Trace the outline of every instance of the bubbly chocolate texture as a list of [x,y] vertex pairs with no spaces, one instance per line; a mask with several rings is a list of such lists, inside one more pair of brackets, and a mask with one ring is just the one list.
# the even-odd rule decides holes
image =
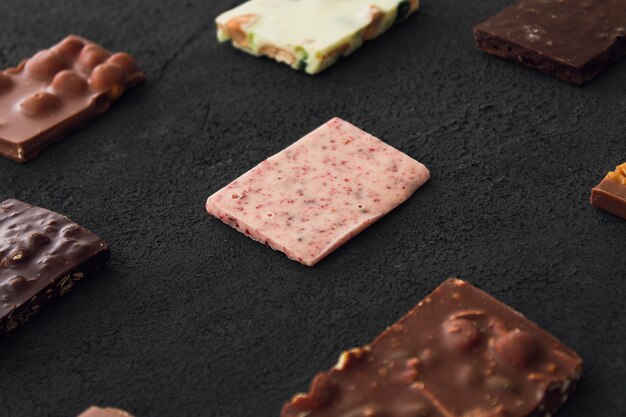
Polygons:
[[614,62],[626,55],[626,0],[519,0],[516,4],[478,25],[474,29],[476,42],[479,48],[488,53],[514,61],[577,85],[590,81]]
[[121,97],[124,91],[134,86],[144,79],[144,74],[140,71],[134,58],[126,53],[111,53],[100,46],[83,38],[71,35],[50,49],[40,51],[16,67],[0,72],[0,155],[18,162],[25,162],[37,156],[40,151],[52,143],[61,139],[70,131],[84,125],[97,116],[107,111],[112,103]]
[[77,417],[133,417],[132,415],[122,410],[116,408],[108,407],[103,408],[92,406]]
[[7,200],[0,204],[0,335],[12,330],[38,313],[42,306],[52,299],[62,296],[87,274],[93,272],[110,258],[109,246],[99,237],[60,214],[15,200]]
[[626,219],[626,162],[616,167],[615,171],[609,172],[603,180],[595,187],[592,190],[590,201],[593,206],[604,210],[622,219]]
[[573,391],[582,371],[582,360],[575,352],[519,313],[466,282],[450,278],[398,322],[389,328],[370,345],[343,353],[335,368],[314,377],[309,393],[296,395],[282,410],[281,417],[520,417],[552,415]]

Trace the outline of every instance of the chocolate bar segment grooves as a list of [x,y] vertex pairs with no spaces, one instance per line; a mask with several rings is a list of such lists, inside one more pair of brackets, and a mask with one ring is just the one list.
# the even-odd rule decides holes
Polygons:
[[100,238],[62,215],[15,200],[7,200],[0,204],[0,335],[12,330],[36,315],[47,302],[64,295],[79,281],[96,270],[110,258],[109,246]]
[[134,58],[126,53],[112,53],[92,42],[77,36],[70,36],[49,49],[40,51],[17,67],[0,72],[0,155],[18,162],[23,162],[33,159],[48,145],[63,138],[69,131],[84,126],[92,119],[107,111],[113,102],[121,97],[124,91],[134,86],[144,79],[144,74],[140,71]]
[[384,332],[370,345],[343,353],[336,367],[316,376],[308,393],[297,395],[283,407],[281,417],[522,417],[552,415],[574,390],[582,372],[582,360],[574,351],[514,310],[467,283],[457,279],[450,279],[428,296],[402,319]]

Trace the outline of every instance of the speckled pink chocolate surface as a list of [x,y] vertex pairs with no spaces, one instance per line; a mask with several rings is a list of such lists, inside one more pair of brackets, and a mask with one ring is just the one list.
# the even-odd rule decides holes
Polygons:
[[253,239],[266,244],[303,264],[312,266],[364,229],[405,201],[429,179],[429,171],[425,166],[405,154],[341,119],[334,118],[289,147],[264,161],[210,197],[206,204],[207,211]]

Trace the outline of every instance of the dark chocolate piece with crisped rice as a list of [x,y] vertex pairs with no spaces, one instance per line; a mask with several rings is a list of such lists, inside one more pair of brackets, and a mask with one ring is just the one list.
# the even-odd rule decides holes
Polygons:
[[80,280],[86,275],[95,271],[110,258],[110,251],[107,243],[86,229],[57,213],[15,200],[7,200],[0,204],[0,335],[12,330],[38,313],[45,303],[66,293]]
[[582,371],[582,360],[575,352],[519,313],[466,282],[451,278],[428,296],[403,318],[380,335],[371,345],[344,352],[334,368],[315,377],[308,393],[296,395],[282,410],[282,417],[510,417],[550,416],[564,403],[573,391]]

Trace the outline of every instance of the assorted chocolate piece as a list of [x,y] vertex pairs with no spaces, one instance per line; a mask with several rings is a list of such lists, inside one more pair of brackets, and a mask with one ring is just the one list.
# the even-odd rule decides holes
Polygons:
[[61,139],[70,131],[86,124],[92,119],[108,110],[112,102],[120,98],[124,92],[144,79],[144,74],[140,71],[134,58],[126,53],[111,53],[96,44],[78,36],[70,36],[49,49],[40,51],[17,67],[0,72],[0,155],[18,162],[25,162],[37,156],[40,151],[52,143]]
[[486,52],[505,58],[539,70],[563,80],[579,85],[591,80],[611,64],[626,55],[626,2],[622,0],[604,0],[600,1],[580,0],[519,0],[516,4],[478,25],[474,29],[477,46]]
[[15,200],[7,200],[0,204],[0,335],[14,329],[38,313],[45,303],[66,293],[73,287],[75,283],[96,270],[110,258],[109,246],[99,237],[60,214]]
[[342,119],[334,118],[281,152],[269,158],[208,198],[206,208],[209,213],[255,240],[266,244],[305,265],[312,266],[406,200],[429,179],[430,173],[426,167],[412,158]]
[[108,407],[102,408],[95,406],[93,406],[88,409],[79,415],[78,417],[133,417],[132,415],[122,410],[116,408]]
[[334,368],[315,377],[308,393],[295,395],[282,409],[281,417],[377,417],[520,417],[552,415],[566,400],[573,391],[582,372],[582,360],[574,351],[519,313],[466,282],[451,278],[423,300],[401,320],[386,330],[369,346],[348,351],[342,354],[338,363]]
[[313,75],[333,65],[340,57],[350,55],[365,42],[374,39],[386,31],[396,23],[402,22],[419,8],[419,0],[288,0],[250,0],[216,17],[218,40],[224,42],[230,40],[234,47],[256,56],[266,56]]
[[596,207],[604,210],[618,217],[626,219],[626,162],[616,167],[615,171],[609,172],[603,180],[597,186],[592,189],[591,198],[591,204]]

